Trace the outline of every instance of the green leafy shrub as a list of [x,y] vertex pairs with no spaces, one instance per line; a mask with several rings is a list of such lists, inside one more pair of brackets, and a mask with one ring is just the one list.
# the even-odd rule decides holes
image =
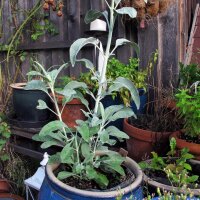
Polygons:
[[185,64],[180,63],[180,74],[179,72],[180,85],[179,87],[184,89],[188,88],[195,82],[200,80],[200,68],[196,65],[198,64],[190,64],[186,66],[183,65]]
[[175,138],[171,138],[170,143],[170,150],[167,154],[166,158],[161,157],[160,158],[156,152],[152,152],[153,157],[150,163],[145,161],[140,163],[141,168],[146,171],[150,170],[154,172],[159,171],[164,172],[166,176],[166,177],[172,185],[173,186],[178,187],[179,189],[189,185],[189,184],[194,183],[197,181],[199,176],[195,175],[190,175],[191,170],[192,172],[192,168],[191,166],[188,162],[188,160],[193,158],[195,157],[191,154],[190,154],[188,149],[186,148],[182,149],[180,155],[180,156],[175,158],[176,154],[176,142]]
[[176,95],[177,103],[177,107],[179,108],[178,112],[179,112],[180,117],[184,119],[184,126],[185,132],[184,130],[185,135],[195,138],[195,137],[200,138],[200,87],[195,88],[195,92],[192,88],[190,89],[185,89],[179,90],[179,91]]

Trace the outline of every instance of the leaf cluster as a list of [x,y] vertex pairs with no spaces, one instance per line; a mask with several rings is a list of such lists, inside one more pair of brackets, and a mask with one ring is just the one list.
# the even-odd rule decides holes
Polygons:
[[178,109],[179,108],[178,112],[179,112],[180,117],[184,119],[184,124],[185,134],[193,138],[197,137],[198,139],[200,136],[200,86],[199,88],[198,86],[196,91],[194,91],[191,89],[181,89],[176,95],[176,100]]
[[199,176],[195,175],[189,175],[192,170],[192,168],[188,161],[195,157],[191,154],[190,154],[188,149],[186,148],[182,149],[179,157],[175,157],[176,155],[176,142],[175,138],[171,138],[170,143],[170,150],[167,154],[167,157],[165,158],[158,156],[158,154],[154,152],[151,153],[153,157],[150,163],[148,162],[141,162],[140,165],[142,169],[146,170],[161,171],[165,173],[168,179],[172,185],[179,188],[179,189],[197,181]]
[[190,64],[186,66],[184,64],[180,63],[180,69],[179,76],[180,82],[179,87],[185,89],[189,88],[193,83],[200,80],[200,68],[196,65],[198,64]]

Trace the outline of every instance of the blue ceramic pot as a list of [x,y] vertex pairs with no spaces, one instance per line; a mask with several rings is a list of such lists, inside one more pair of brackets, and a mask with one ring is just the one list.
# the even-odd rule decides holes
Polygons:
[[58,180],[54,175],[53,172],[58,166],[59,165],[47,165],[46,170],[46,174],[45,179],[40,190],[39,196],[38,200],[92,200],[116,200],[116,197],[120,195],[120,194],[124,194],[122,200],[124,200],[132,195],[133,195],[133,199],[142,200],[143,198],[143,194],[141,185],[142,181],[142,172],[137,163],[132,160],[133,159],[127,158],[125,162],[125,164],[134,174],[136,178],[133,183],[124,188],[112,191],[105,191],[107,192],[101,191],[89,191],[77,189],[67,185]]

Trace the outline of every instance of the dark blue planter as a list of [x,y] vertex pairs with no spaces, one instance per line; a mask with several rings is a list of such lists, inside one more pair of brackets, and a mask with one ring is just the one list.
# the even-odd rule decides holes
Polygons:
[[104,192],[98,191],[92,191],[80,190],[69,186],[63,183],[56,178],[52,172],[57,166],[52,166],[48,165],[46,169],[46,174],[45,179],[40,190],[39,196],[38,200],[70,200],[116,200],[116,197],[120,195],[120,194],[124,194],[122,200],[126,200],[128,198],[132,195],[134,200],[142,200],[143,198],[143,193],[141,185],[142,181],[142,173],[138,166],[134,161],[129,158],[128,157],[127,161],[131,166],[134,162],[134,166],[129,169],[135,173],[136,179],[133,183],[122,189],[117,190],[113,191],[108,191]]

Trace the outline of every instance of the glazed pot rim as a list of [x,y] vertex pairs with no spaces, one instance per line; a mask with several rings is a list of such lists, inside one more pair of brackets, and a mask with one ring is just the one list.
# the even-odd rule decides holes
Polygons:
[[14,83],[10,84],[10,87],[14,89],[24,89],[24,87],[28,84],[26,82],[22,82],[20,83]]
[[[177,187],[166,185],[162,183],[160,183],[154,180],[149,177],[143,172],[143,178],[145,182],[154,187],[167,190],[168,191],[174,192],[183,193],[185,194],[187,191],[185,193],[185,191],[181,189],[181,190]],[[196,195],[199,196],[200,194],[200,189],[190,189],[194,195],[195,197]],[[190,159],[191,163],[198,164],[200,165],[200,161],[197,161],[193,159]],[[149,162],[153,159],[149,159],[147,160],[145,161],[148,162]]]
[[65,184],[56,178],[53,172],[59,165],[60,164],[48,165],[46,167],[46,172],[48,175],[48,177],[53,183],[58,185],[65,190],[75,193],[79,195],[91,197],[95,197],[99,196],[104,197],[115,197],[121,194],[127,194],[127,193],[136,189],[141,185],[143,177],[142,172],[142,171],[136,162],[131,159],[128,157],[126,157],[125,162],[125,166],[126,166],[133,172],[136,177],[136,178],[133,183],[126,187],[118,190],[110,191],[101,191],[103,192],[95,191],[88,191],[75,188]]

